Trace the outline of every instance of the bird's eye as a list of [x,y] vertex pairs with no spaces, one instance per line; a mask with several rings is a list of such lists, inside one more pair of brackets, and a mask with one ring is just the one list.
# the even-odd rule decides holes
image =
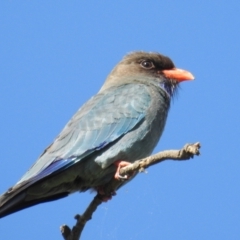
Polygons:
[[154,68],[154,66],[153,62],[152,62],[148,60],[145,60],[141,62],[141,66],[146,69],[150,69]]

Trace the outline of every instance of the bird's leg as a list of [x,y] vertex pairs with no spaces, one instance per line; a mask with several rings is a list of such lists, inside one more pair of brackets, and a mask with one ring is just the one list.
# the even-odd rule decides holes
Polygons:
[[[96,192],[97,190],[98,196],[102,202],[107,202],[107,201],[112,199],[112,197],[116,195],[116,191],[112,190],[110,191],[105,189],[107,188],[103,185],[102,185],[100,186],[95,187]],[[129,180],[130,178],[133,174],[125,175],[123,176],[119,174],[120,169],[131,164],[131,163],[124,161],[119,160],[119,161],[114,162],[114,164],[117,168],[116,172],[114,176],[114,179],[123,181],[125,180]]]
[[104,186],[99,186],[96,188],[99,198],[100,198],[102,202],[107,202],[107,201],[112,199],[112,197],[116,195],[116,192],[114,191],[109,192],[111,193],[106,193],[105,188],[104,190]]
[[118,160],[120,161],[116,161],[115,160],[114,165],[118,167],[117,168],[116,172],[114,176],[115,179],[120,180],[126,180],[130,178],[131,176],[132,175],[127,175],[121,176],[119,172],[121,168],[122,168],[131,164],[132,163],[124,161]]

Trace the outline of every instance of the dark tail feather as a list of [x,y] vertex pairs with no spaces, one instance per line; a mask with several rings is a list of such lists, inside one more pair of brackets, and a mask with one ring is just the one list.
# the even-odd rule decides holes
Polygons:
[[[25,201],[26,193],[27,192],[22,192],[20,193],[6,201],[0,208],[0,218],[2,218],[6,216],[16,212],[32,206],[35,205],[46,202],[53,201],[58,199],[63,198],[69,195],[69,193],[68,192],[64,193],[60,193],[56,195],[52,196],[47,196],[49,197],[33,200],[29,201]],[[1,206],[2,198],[4,198],[4,195],[0,196],[0,204]]]

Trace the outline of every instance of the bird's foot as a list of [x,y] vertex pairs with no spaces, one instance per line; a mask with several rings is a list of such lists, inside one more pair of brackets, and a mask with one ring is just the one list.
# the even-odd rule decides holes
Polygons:
[[113,199],[111,198],[117,194],[115,193],[117,192],[113,191],[109,193],[106,193],[103,186],[100,186],[96,188],[98,195],[102,202],[108,202],[106,201]]
[[121,181],[129,179],[132,175],[123,175],[125,176],[120,175],[120,169],[131,164],[130,162],[122,161],[121,160],[114,162],[114,165],[117,166],[117,170],[114,176],[115,179],[118,180],[123,180]]

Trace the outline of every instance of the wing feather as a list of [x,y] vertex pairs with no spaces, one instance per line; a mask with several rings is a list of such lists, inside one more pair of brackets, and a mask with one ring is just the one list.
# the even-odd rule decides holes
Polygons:
[[77,112],[55,140],[51,146],[47,148],[37,161],[21,179],[18,183],[25,181],[30,181],[31,184],[49,175],[65,169],[80,161],[90,154],[103,148],[112,142],[120,138],[135,127],[139,123],[143,120],[151,101],[150,95],[145,85],[139,84],[129,84],[109,89],[104,92],[98,94],[92,98],[81,108]]

